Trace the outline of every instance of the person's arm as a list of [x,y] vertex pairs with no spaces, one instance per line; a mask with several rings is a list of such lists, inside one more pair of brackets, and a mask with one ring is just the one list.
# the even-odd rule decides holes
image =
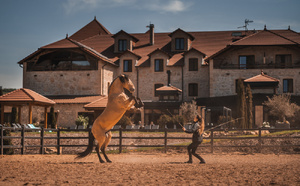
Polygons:
[[199,133],[201,136],[204,132],[205,125],[203,119],[202,120],[201,125],[199,131]]

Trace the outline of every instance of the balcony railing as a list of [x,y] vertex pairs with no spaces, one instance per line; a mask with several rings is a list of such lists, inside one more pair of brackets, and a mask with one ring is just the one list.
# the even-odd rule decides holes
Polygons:
[[227,64],[217,65],[219,64],[214,65],[214,69],[287,69],[300,68],[300,63],[296,63],[298,64],[289,65],[275,64],[257,64],[253,65],[235,64]]

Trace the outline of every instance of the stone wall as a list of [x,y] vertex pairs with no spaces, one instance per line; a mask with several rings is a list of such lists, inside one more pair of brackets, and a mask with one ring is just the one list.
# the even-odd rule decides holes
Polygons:
[[[212,74],[210,81],[210,86],[213,91],[211,92],[210,97],[223,96],[235,95],[236,94],[235,89],[235,83],[236,79],[242,78],[243,79],[247,79],[255,76],[260,74],[261,73],[261,69],[246,69],[248,70],[240,69],[215,69],[211,72]],[[293,79],[294,92],[290,95],[300,95],[300,76],[299,69],[262,69],[264,73],[270,76],[280,80],[279,85],[277,89],[277,93],[282,94],[283,92],[283,79]],[[263,90],[261,90],[260,93],[270,93],[270,92]],[[256,93],[258,93],[258,90],[256,90]]]

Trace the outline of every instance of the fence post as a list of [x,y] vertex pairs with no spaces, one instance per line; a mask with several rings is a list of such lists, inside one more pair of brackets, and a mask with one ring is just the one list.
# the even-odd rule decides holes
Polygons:
[[25,149],[25,127],[26,126],[22,125],[21,136],[21,153],[23,156]]
[[213,136],[214,132],[213,134],[213,130],[211,130],[211,142],[210,140],[211,146],[211,153],[213,153],[214,149],[213,150],[214,145]]
[[0,135],[1,139],[0,140],[1,140],[0,144],[1,142],[1,147],[0,152],[1,150],[1,155],[5,154],[4,153],[4,148],[3,147],[4,143],[3,140],[4,142],[3,137],[4,133],[3,132],[3,126],[0,126]]
[[119,153],[122,153],[122,128],[119,128]]
[[60,130],[58,127],[57,132],[57,155],[60,155],[61,154],[60,147]]
[[44,154],[44,128],[42,127],[40,139],[40,154]]
[[261,128],[259,128],[258,141],[258,152],[261,153],[262,145],[261,132]]
[[164,151],[166,154],[167,150],[167,128],[165,128],[165,129],[164,133],[165,131],[164,140]]

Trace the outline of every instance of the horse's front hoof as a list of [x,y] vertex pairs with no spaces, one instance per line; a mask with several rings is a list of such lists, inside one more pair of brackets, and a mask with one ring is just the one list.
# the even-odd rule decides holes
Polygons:
[[111,160],[107,160],[107,163],[112,163],[112,161]]

